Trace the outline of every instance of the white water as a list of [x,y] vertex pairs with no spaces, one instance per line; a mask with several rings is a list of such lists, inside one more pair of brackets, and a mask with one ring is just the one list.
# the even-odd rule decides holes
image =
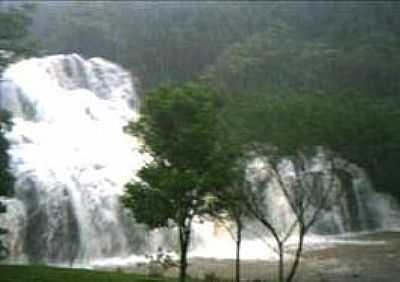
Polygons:
[[[32,59],[23,61],[8,68],[3,77],[6,81],[3,85],[1,101],[2,107],[12,112],[14,116],[14,126],[8,137],[11,143],[12,169],[17,179],[16,188],[16,196],[28,207],[27,221],[40,221],[32,224],[39,224],[42,232],[27,244],[38,244],[43,248],[38,258],[43,257],[50,262],[59,262],[72,255],[79,261],[86,261],[103,256],[124,255],[129,248],[120,218],[118,198],[122,191],[123,186],[143,163],[143,156],[137,152],[138,144],[136,140],[123,133],[122,129],[128,121],[136,117],[135,105],[137,97],[129,74],[119,67],[99,58],[86,61],[76,55],[67,56],[60,55],[39,59]],[[62,247],[66,239],[70,244],[68,248],[78,248],[74,254]],[[70,240],[80,240],[79,248]]]
[[[138,98],[129,74],[119,66],[99,58],[85,60],[77,55],[56,55],[51,57],[29,59],[10,66],[3,75],[4,81],[1,85],[0,107],[12,111],[14,125],[12,130],[7,136],[11,143],[12,170],[17,179],[15,200],[9,201],[8,215],[0,215],[0,224],[8,227],[11,231],[8,239],[13,261],[21,261],[86,265],[122,265],[145,261],[143,254],[154,251],[158,246],[166,244],[172,233],[159,231],[150,234],[141,226],[133,223],[121,210],[118,197],[122,193],[124,184],[130,180],[147,159],[138,152],[139,142],[122,131],[129,120],[137,119]],[[373,192],[365,176],[354,179],[352,190],[358,206],[357,219],[362,230],[369,229],[371,224],[366,221],[369,216],[374,218],[373,228],[389,228],[398,227],[399,210],[391,200]],[[235,257],[234,242],[225,228],[210,222],[194,225],[194,244],[190,256],[230,258]],[[277,255],[270,249],[271,241],[262,236],[255,238],[257,228],[250,228],[243,243],[242,259],[274,259]],[[350,224],[352,220],[347,202],[330,212],[326,212],[320,224],[320,229],[338,233],[352,230]],[[276,190],[266,190],[269,208],[277,224],[287,225],[293,218],[282,193]],[[331,237],[312,235],[307,237],[306,243],[317,246],[335,242]]]

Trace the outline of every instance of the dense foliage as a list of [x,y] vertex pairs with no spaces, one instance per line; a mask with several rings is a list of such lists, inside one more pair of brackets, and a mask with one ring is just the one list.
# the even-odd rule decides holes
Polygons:
[[208,212],[207,197],[214,191],[229,185],[234,175],[233,164],[235,156],[228,146],[228,142],[222,142],[218,122],[215,102],[211,95],[200,88],[193,86],[185,86],[181,88],[175,87],[163,87],[150,94],[146,97],[141,116],[137,122],[129,124],[128,130],[143,141],[143,151],[152,158],[138,173],[139,180],[134,181],[126,185],[127,189],[123,201],[124,205],[132,211],[135,218],[138,222],[145,223],[153,228],[168,226],[173,222],[177,226],[180,246],[180,281],[184,281],[186,276],[187,254],[190,242],[192,221],[195,216],[200,216]]
[[28,56],[34,54],[35,45],[32,39],[30,39],[29,27],[31,23],[31,14],[33,11],[33,5],[24,5],[17,7],[2,7],[0,2],[0,23],[1,27],[0,32],[0,74],[6,65],[14,61],[23,56]]
[[299,34],[297,30],[285,24],[281,24],[267,28],[267,30],[253,35],[243,42],[237,43],[228,48],[218,59],[215,65],[209,68],[201,78],[217,88],[230,95],[247,95],[251,93],[293,93],[297,94],[310,93],[328,94],[359,93],[365,95],[388,96],[397,96],[400,90],[400,78],[399,73],[400,65],[399,46],[400,42],[395,34],[365,34],[343,45],[331,42],[324,39],[309,39]]
[[[386,76],[397,76],[398,60],[390,59],[394,55],[398,58],[399,13],[400,3],[394,1],[376,2],[298,2],[274,1],[212,2],[135,2],[71,2],[64,3],[38,2],[38,10],[34,19],[33,34],[41,41],[44,52],[53,53],[78,52],[88,56],[102,56],[117,62],[130,69],[143,83],[146,89],[155,87],[166,81],[184,82],[196,78],[206,67],[214,64],[221,65],[227,57],[226,67],[232,62],[237,69],[233,57],[239,57],[241,65],[254,64],[254,59],[261,59],[256,68],[248,73],[244,72],[236,76],[240,81],[248,77],[247,87],[254,88],[265,80],[254,74],[267,74],[268,80],[278,79],[273,84],[299,84],[304,77],[308,81],[315,81],[324,88],[329,70],[340,76],[329,79],[329,87],[336,87],[334,81],[340,85],[343,77],[346,88],[356,78],[355,85],[361,86],[364,81],[366,90],[375,81],[387,81]],[[287,26],[291,32],[289,38],[267,43],[271,34],[270,29],[282,25]],[[393,91],[386,87],[378,89],[380,94]],[[389,72],[382,72],[383,68],[394,70]],[[320,76],[318,70],[325,70]],[[301,69],[305,61],[305,69]],[[330,70],[332,64],[337,65]],[[262,58],[264,49],[266,54]]]
[[255,95],[236,100],[228,107],[225,116],[231,130],[238,130],[243,142],[255,142],[278,145],[282,156],[294,154],[298,151],[308,147],[317,146],[324,146],[332,150],[342,157],[357,164],[366,169],[373,181],[377,190],[387,192],[396,196],[400,201],[400,195],[397,188],[400,183],[400,178],[396,172],[400,158],[400,133],[399,129],[400,119],[399,103],[398,99],[363,95],[335,95],[329,96],[313,94],[304,95]]

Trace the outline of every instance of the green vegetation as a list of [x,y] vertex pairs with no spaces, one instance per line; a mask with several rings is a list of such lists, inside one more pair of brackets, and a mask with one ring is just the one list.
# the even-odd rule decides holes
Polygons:
[[292,94],[299,95],[312,93],[329,95],[346,94],[356,94],[382,96],[398,96],[400,85],[398,71],[400,67],[399,46],[400,42],[394,33],[366,33],[345,44],[340,44],[328,40],[324,37],[312,38],[299,34],[297,29],[285,23],[279,23],[269,27],[263,31],[252,35],[242,42],[234,44],[226,49],[212,66],[200,78],[230,96],[247,96],[252,93],[275,94]]
[[35,47],[35,43],[30,37],[29,28],[32,21],[31,15],[34,9],[32,5],[27,4],[16,7],[2,8],[0,2],[0,23],[1,27],[0,34],[0,75],[5,66],[24,56],[30,56],[34,54]]
[[[244,97],[235,97],[226,105],[224,117],[225,125],[248,150],[253,158],[263,158],[265,164],[262,169],[267,177],[259,177],[255,171],[256,179],[252,184],[241,183],[247,191],[240,196],[239,206],[244,200],[249,213],[265,227],[275,240],[280,257],[279,270],[279,281],[293,281],[302,254],[304,237],[316,221],[323,210],[330,209],[345,192],[335,188],[335,183],[339,180],[344,188],[349,174],[337,158],[342,158],[364,167],[374,181],[376,187],[399,198],[397,186],[389,186],[399,181],[395,174],[400,157],[400,134],[399,130],[400,118],[399,104],[396,99],[379,97],[368,95],[323,95],[319,94],[285,95],[264,95],[248,95]],[[264,191],[270,185],[269,189],[281,189],[295,217],[295,221],[282,230],[280,221],[276,224],[276,218],[271,218],[265,205]],[[288,271],[284,270],[284,250],[287,239],[294,234],[298,234],[298,243],[294,260]],[[320,147],[325,148],[325,160],[327,167],[320,171],[313,171],[308,164],[310,159],[316,156]],[[291,162],[294,175],[290,181],[282,171],[282,159]],[[378,186],[379,181],[386,181],[386,186]]]
[[78,282],[134,282],[159,281],[169,281],[165,279],[150,278],[143,275],[122,273],[120,272],[109,272],[95,271],[79,269],[61,268],[41,266],[26,266],[4,265],[0,265],[1,281],[6,282]]
[[399,100],[394,98],[387,98],[365,95],[306,95],[266,95],[252,95],[238,99],[226,107],[225,121],[230,129],[241,131],[236,134],[241,137],[242,142],[254,142],[271,144],[279,146],[281,156],[289,155],[308,147],[323,146],[332,150],[339,156],[358,165],[366,170],[374,183],[377,190],[390,193],[400,200],[400,195],[397,188],[400,183],[400,178],[396,172],[400,157],[400,133],[399,129],[400,119]]
[[[392,84],[398,82],[398,71],[384,72],[378,70],[398,68],[398,60],[390,59],[398,56],[399,17],[400,3],[393,1],[378,2],[346,1],[319,2],[311,1],[293,2],[283,1],[246,1],[194,3],[185,1],[152,3],[96,2],[69,1],[68,3],[37,3],[37,11],[32,29],[34,37],[38,39],[45,54],[76,52],[89,56],[101,56],[120,63],[138,76],[146,90],[157,87],[165,82],[186,82],[194,79],[209,66],[222,63],[233,54],[243,57],[250,52],[242,48],[254,43],[253,53],[240,63],[243,67],[256,64],[256,69],[249,68],[250,74],[242,73],[235,85],[242,83],[244,77],[248,78],[247,86],[252,89],[266,81],[294,85],[301,85],[301,79],[317,83],[323,91],[326,84],[332,89],[357,85],[365,90],[397,94],[387,85],[375,82],[392,80]],[[271,42],[272,49],[258,48],[266,45],[264,34],[276,26],[287,26],[292,34],[289,38]],[[254,61],[263,55],[272,61]],[[333,75],[329,81],[323,81],[331,71]],[[222,76],[232,76],[229,72]],[[243,51],[243,56],[237,53]]]
[[126,194],[122,199],[124,205],[132,211],[136,220],[141,223],[146,223],[150,228],[165,227],[171,227],[171,222],[175,223],[178,230],[180,251],[180,281],[184,282],[186,277],[187,259],[187,254],[191,238],[191,229],[193,217],[208,213],[206,197],[212,193],[230,184],[233,179],[235,155],[229,147],[227,140],[222,141],[219,129],[215,102],[209,93],[200,88],[189,85],[181,88],[175,87],[163,87],[147,95],[142,110],[142,114],[138,122],[131,123],[127,130],[143,141],[143,151],[153,158],[137,174],[140,179],[127,184]]

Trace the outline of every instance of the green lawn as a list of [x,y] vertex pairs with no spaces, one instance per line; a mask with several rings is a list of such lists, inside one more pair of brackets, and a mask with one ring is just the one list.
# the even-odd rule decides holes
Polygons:
[[44,266],[0,265],[0,281],[3,282],[129,282],[141,282],[168,281],[166,280],[151,278],[146,276],[137,274],[132,274],[116,272],[107,272],[78,269],[61,268]]

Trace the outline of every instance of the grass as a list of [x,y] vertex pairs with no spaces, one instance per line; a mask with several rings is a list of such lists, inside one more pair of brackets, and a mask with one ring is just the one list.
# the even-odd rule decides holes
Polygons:
[[155,281],[172,282],[172,280],[152,278],[144,275],[128,273],[95,271],[90,270],[78,269],[60,268],[56,267],[38,266],[7,265],[0,265],[0,281],[3,282],[129,282],[153,282]]

